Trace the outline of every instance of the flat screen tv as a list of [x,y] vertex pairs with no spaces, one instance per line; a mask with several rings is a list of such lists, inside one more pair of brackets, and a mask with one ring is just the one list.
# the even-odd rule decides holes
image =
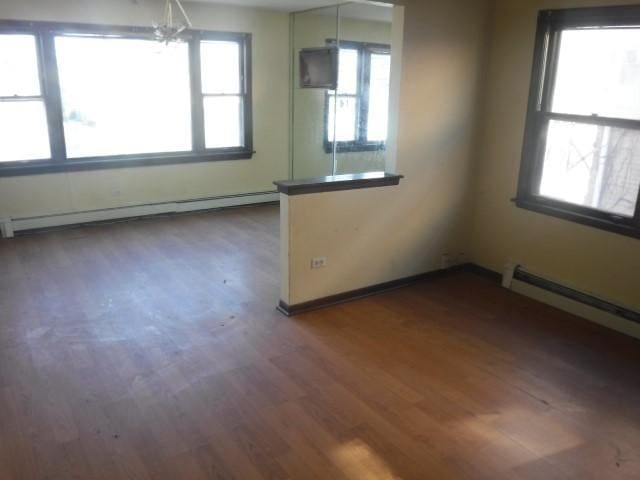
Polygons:
[[299,58],[300,70],[300,88],[315,88],[335,90],[337,88],[338,68],[338,47],[320,47],[318,48],[305,48],[300,50]]

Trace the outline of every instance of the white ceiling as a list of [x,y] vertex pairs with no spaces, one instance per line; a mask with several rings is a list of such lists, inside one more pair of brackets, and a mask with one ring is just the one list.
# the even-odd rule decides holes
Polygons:
[[282,10],[291,12],[326,6],[331,6],[342,2],[339,0],[189,0],[199,2],[217,4],[224,4],[251,7],[257,7],[261,8]]
[[296,11],[325,6],[337,3],[330,0],[190,0],[204,3],[221,4],[225,4],[249,7],[256,7],[289,11]]

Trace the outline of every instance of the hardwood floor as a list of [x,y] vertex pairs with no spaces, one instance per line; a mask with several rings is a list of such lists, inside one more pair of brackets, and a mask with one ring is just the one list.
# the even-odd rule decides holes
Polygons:
[[473,274],[459,274],[289,319],[274,311],[278,298],[278,208],[267,206],[49,232],[0,242],[0,479],[173,479],[504,479],[640,479],[640,343],[511,293]]

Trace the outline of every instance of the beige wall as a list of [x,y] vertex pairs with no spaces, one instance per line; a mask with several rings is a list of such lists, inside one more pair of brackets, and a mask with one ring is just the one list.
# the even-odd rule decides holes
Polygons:
[[636,308],[640,308],[640,241],[567,221],[516,208],[510,200],[515,196],[520,161],[531,69],[537,13],[538,9],[625,3],[619,1],[497,0],[491,26],[491,36],[483,111],[481,115],[482,139],[474,175],[476,192],[471,260],[499,272],[507,261],[520,263],[530,270],[584,290]]
[[[182,200],[246,193],[273,191],[272,181],[288,177],[289,59],[289,19],[286,13],[263,10],[213,6],[193,3],[187,6],[196,28],[229,31],[249,32],[253,34],[253,79],[254,147],[257,152],[253,159],[232,161],[104,170],[85,172],[0,178],[0,217],[16,218]],[[129,0],[1,0],[0,5],[0,19],[20,19],[81,22],[147,26],[162,15],[162,2],[150,0],[133,1]]]
[[[294,304],[337,293],[438,269],[443,253],[457,254],[467,249],[470,230],[470,174],[474,155],[476,111],[481,53],[483,49],[485,18],[484,3],[476,0],[406,1],[401,96],[399,115],[397,171],[407,176],[399,186],[291,197],[287,199],[289,255],[284,258],[290,282],[282,289],[287,303]],[[324,269],[310,270],[310,260],[315,256],[326,256],[329,264]]]
[[[325,118],[325,99],[326,91],[322,89],[303,89],[299,87],[297,76],[294,75],[293,96],[293,126],[292,131],[293,143],[292,169],[294,178],[304,178],[328,175],[332,175],[333,156],[324,152]],[[324,46],[327,39],[336,38],[336,7],[297,14],[293,18],[292,34],[294,57],[296,61],[294,72],[298,71],[297,57],[298,49]],[[341,18],[340,23],[340,39],[344,40],[387,44],[391,44],[391,23]],[[337,162],[337,174],[385,170],[387,151],[381,150],[372,152],[338,153]]]

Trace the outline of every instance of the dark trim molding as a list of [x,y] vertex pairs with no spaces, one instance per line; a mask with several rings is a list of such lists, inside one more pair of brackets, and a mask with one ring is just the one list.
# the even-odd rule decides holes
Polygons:
[[[303,313],[375,295],[425,281],[437,279],[453,274],[466,272],[481,276],[499,285],[503,276],[499,273],[473,263],[468,263],[445,269],[438,270],[379,284],[294,305],[289,305],[281,300],[276,309],[287,316],[293,316]],[[624,307],[532,274],[516,267],[512,279],[517,280],[562,296],[569,299],[614,315],[629,321],[640,324],[640,312]]]
[[535,275],[525,271],[517,267],[514,272],[513,279],[520,281],[551,292],[560,295],[564,297],[620,317],[635,323],[640,323],[640,312],[634,311],[599,298]]
[[63,161],[47,160],[12,161],[0,166],[0,177],[28,175],[93,170],[181,164],[247,159],[251,159],[256,152],[251,150],[237,149],[229,149],[222,151],[209,150],[205,153],[190,152],[184,153],[166,153],[96,157],[72,159]]
[[476,274],[476,275],[484,277],[489,280],[500,285],[502,281],[502,274],[481,266],[477,264],[473,263],[466,263],[461,266],[463,271]]
[[319,177],[297,180],[287,180],[273,182],[277,186],[279,192],[290,196],[297,195],[335,191],[360,189],[398,185],[403,176],[399,175],[381,172],[372,172],[374,173],[351,174]]
[[630,237],[640,238],[640,194],[638,195],[633,216],[628,217],[617,214],[542,196],[539,192],[549,125],[552,120],[617,127],[636,130],[640,130],[640,122],[636,120],[589,115],[566,114],[553,111],[552,102],[559,59],[559,52],[562,30],[585,27],[604,27],[637,25],[640,21],[640,5],[625,6],[565,9],[559,10],[543,10],[539,12],[535,42],[525,129],[516,199],[514,200],[517,207]]
[[616,217],[610,214],[608,219],[603,212],[594,212],[594,214],[584,213],[580,207],[574,206],[570,207],[551,201],[539,200],[530,200],[526,198],[516,198],[512,200],[516,206],[523,209],[577,223],[626,236],[636,238],[640,238],[640,229],[634,227],[632,223],[633,219],[628,219],[629,223],[622,223],[622,219],[620,216],[616,222]]
[[374,285],[302,303],[294,305],[289,305],[281,300],[276,308],[282,313],[287,316],[293,316],[302,313],[323,308],[342,303],[379,294],[420,282],[440,278],[454,273],[469,272],[485,277],[493,281],[499,282],[501,278],[500,274],[474,264],[468,263],[444,269],[437,270]]
[[[362,142],[355,141],[351,142],[337,142],[336,149],[336,153],[348,153],[371,152],[386,150],[386,141],[382,142]],[[334,143],[326,139],[323,143],[324,152],[328,154],[333,153],[333,147]]]

